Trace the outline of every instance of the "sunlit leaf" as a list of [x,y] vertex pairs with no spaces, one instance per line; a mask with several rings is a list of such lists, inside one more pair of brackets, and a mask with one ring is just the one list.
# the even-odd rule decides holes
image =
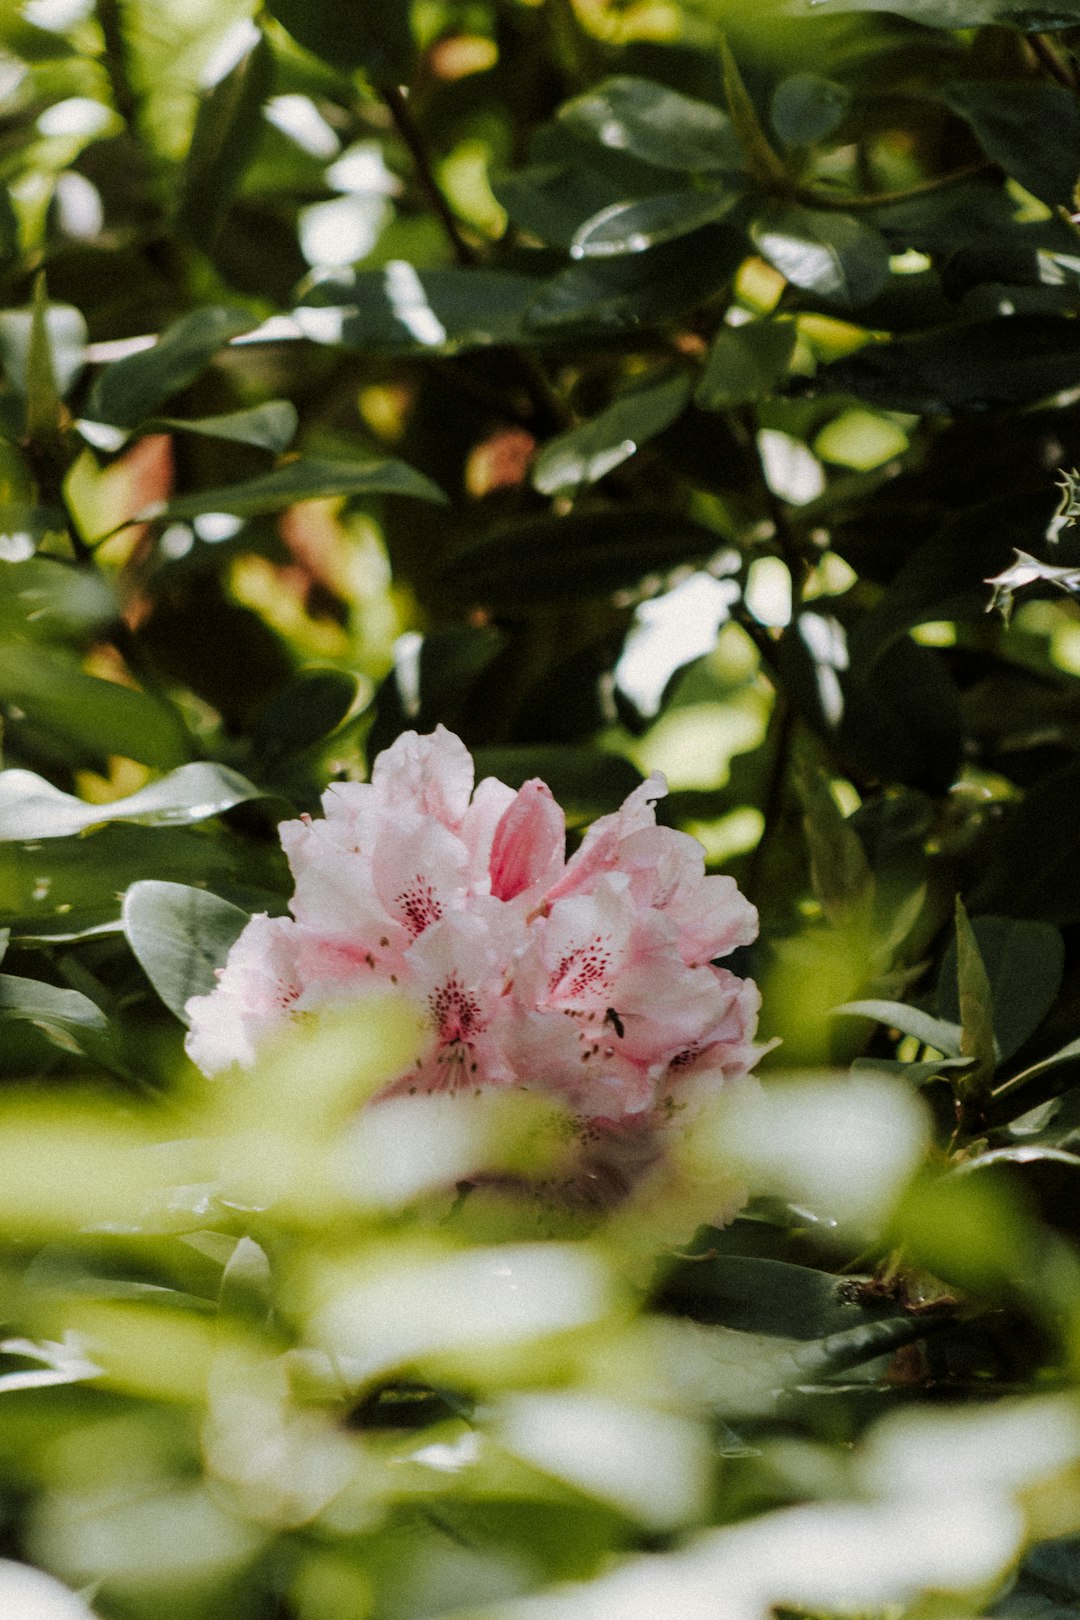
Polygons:
[[719,108],[690,98],[648,79],[617,76],[563,105],[558,118],[576,134],[618,151],[626,151],[645,162],[678,171],[701,172],[741,169],[744,158],[729,118]]
[[133,427],[151,415],[161,403],[190,384],[229,340],[256,325],[256,319],[241,309],[207,305],[180,318],[161,335],[154,346],[110,363],[99,373],[91,390],[85,414],[90,419],[123,427]]
[[249,921],[247,913],[209,891],[175,883],[146,880],[133,884],[124,898],[123,926],[131,948],[163,1002],[184,1022],[186,1003],[194,996],[209,994],[216,984],[216,970],[224,965],[229,949]]
[[531,472],[531,483],[543,494],[551,495],[596,482],[637,452],[638,447],[668,427],[679,416],[690,398],[690,379],[681,372],[661,381],[639,387],[619,397],[595,418],[552,439],[537,456]]
[[260,797],[260,790],[228,767],[198,761],[184,766],[130,796],[103,804],[91,804],[63,792],[43,778],[21,768],[0,772],[0,839],[17,840],[65,837],[106,821],[126,821],[148,826],[186,825],[207,819],[244,802]]

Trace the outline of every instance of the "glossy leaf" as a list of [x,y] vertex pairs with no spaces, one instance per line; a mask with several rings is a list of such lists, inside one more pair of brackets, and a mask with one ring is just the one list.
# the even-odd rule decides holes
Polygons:
[[261,33],[256,43],[201,101],[180,178],[176,221],[179,230],[202,248],[212,248],[233,196],[252,157],[263,128],[262,112],[273,83],[273,58],[269,43]]
[[295,435],[298,421],[296,407],[289,400],[271,400],[247,410],[206,417],[171,417],[153,418],[140,425],[140,433],[181,432],[255,446],[279,454],[286,450]]
[[216,984],[215,970],[224,965],[229,949],[248,922],[248,913],[208,891],[174,883],[149,880],[133,884],[128,890],[123,905],[123,925],[130,947],[164,1004],[185,1023],[185,1005],[192,996],[208,994]]
[[731,211],[741,194],[737,189],[720,191],[688,190],[661,193],[644,199],[611,205],[589,219],[576,230],[570,245],[571,256],[576,259],[608,258],[642,251],[687,235],[704,225],[721,219]]
[[798,73],[782,80],[773,93],[770,110],[772,126],[781,140],[792,145],[806,145],[825,139],[835,131],[845,116],[852,99],[850,90],[847,86],[813,73]]
[[733,327],[721,326],[711,343],[705,366],[695,394],[695,402],[701,409],[718,410],[763,399],[776,388],[785,374],[795,346],[797,333],[794,322],[764,320]]
[[[1064,967],[1064,945],[1060,930],[1044,922],[984,915],[972,918],[971,926],[988,978],[993,1007],[993,1028],[1004,1060],[1012,1056],[1036,1030],[1056,999]],[[955,943],[950,943],[943,959],[938,986],[938,1005],[943,1017],[955,1021],[959,1016],[956,980],[957,957]]]
[[401,461],[387,460],[367,464],[309,459],[293,460],[265,475],[245,482],[173,498],[162,508],[151,508],[135,516],[142,519],[185,520],[210,512],[227,512],[243,518],[286,509],[300,501],[341,496],[401,495],[439,503],[445,502],[445,497],[430,480]]
[[689,401],[691,381],[683,372],[637,389],[620,396],[598,416],[550,441],[535,459],[530,480],[542,494],[552,495],[594,483],[635,454],[638,448],[676,420]]
[[742,168],[742,153],[729,117],[717,107],[690,98],[647,79],[617,76],[563,105],[558,115],[563,124],[578,135],[615,150],[628,152],[644,162],[677,171],[704,172]]
[[32,840],[66,837],[107,821],[125,821],[146,826],[169,826],[194,824],[261,796],[260,790],[228,767],[198,761],[184,766],[133,794],[102,804],[90,804],[62,791],[43,778],[27,770],[15,769],[0,772],[0,840]]
[[365,0],[362,8],[345,0],[272,0],[267,9],[301,45],[336,68],[348,71],[362,69],[375,79],[403,85],[411,76],[416,49],[410,27],[409,8],[396,0]]
[[563,518],[539,518],[489,532],[482,540],[451,557],[442,573],[444,586],[456,599],[499,607],[568,601],[580,596],[605,596],[638,582],[646,574],[707,557],[719,549],[715,532],[678,514],[629,508],[603,511],[575,512]]
[[881,293],[890,275],[888,244],[878,230],[851,214],[806,208],[799,204],[782,202],[768,205],[751,224],[750,233],[759,252],[794,286],[811,293],[831,307],[855,310]]
[[241,309],[209,305],[187,313],[161,334],[154,346],[110,363],[99,373],[92,388],[85,413],[88,418],[121,427],[133,427],[152,414],[166,400],[193,382],[228,341],[253,327],[257,320]]
[[960,1024],[936,1018],[906,1004],[885,1000],[867,999],[848,1002],[834,1009],[838,1015],[865,1017],[909,1035],[950,1057],[962,1057]]

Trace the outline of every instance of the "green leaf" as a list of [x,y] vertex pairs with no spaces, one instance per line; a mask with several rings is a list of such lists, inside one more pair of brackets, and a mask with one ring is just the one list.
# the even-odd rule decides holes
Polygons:
[[852,12],[888,12],[931,28],[958,30],[999,23],[1034,32],[1039,32],[1075,26],[1080,22],[1080,6],[1074,0],[990,0],[782,0],[781,15],[820,18],[824,15]]
[[241,1236],[223,1271],[218,1300],[220,1313],[265,1327],[269,1320],[273,1300],[271,1264],[265,1250],[250,1237]]
[[451,624],[435,627],[423,635],[420,646],[407,660],[398,659],[393,670],[380,685],[374,701],[375,719],[366,741],[369,760],[389,745],[405,730],[430,731],[440,722],[452,729],[461,729],[461,716],[469,712],[479,680],[506,645],[506,634],[492,626],[476,624]]
[[153,347],[108,364],[95,379],[85,414],[88,419],[131,428],[150,416],[163,401],[180,391],[197,378],[223,346],[258,323],[246,310],[208,304],[180,318],[163,332]]
[[474,269],[419,270],[403,260],[394,260],[381,269],[355,272],[349,280],[335,278],[318,282],[306,292],[293,313],[302,332],[313,342],[363,351],[374,350],[392,353],[443,353],[518,342],[524,334],[524,314],[544,284],[537,278],[501,271]]
[[[979,916],[972,919],[971,928],[987,974],[992,999],[994,1032],[1004,1061],[1011,1057],[1036,1030],[1056,999],[1064,970],[1065,950],[1060,930],[1044,922],[995,916]],[[938,1005],[943,1018],[954,1019],[959,1016],[957,986],[957,952],[955,942],[951,942],[943,958],[938,985]]]
[[747,90],[726,38],[720,37],[721,64],[725,97],[736,136],[744,154],[747,171],[766,189],[783,192],[790,189],[792,182],[786,166],[773,149],[761,125],[756,108]]
[[134,520],[185,520],[210,512],[227,512],[244,518],[283,510],[303,500],[340,496],[400,495],[445,504],[447,498],[430,480],[401,461],[391,459],[364,464],[300,458],[246,483],[215,488],[175,498],[162,507],[148,508]]
[[974,1059],[974,1067],[956,1078],[954,1084],[958,1098],[979,1097],[987,1079],[993,1075],[998,1055],[994,1033],[993,1000],[989,977],[980,953],[977,940],[961,898],[957,895],[955,905],[957,959],[957,990],[962,1032],[960,1053]]
[[986,155],[1027,190],[1050,205],[1072,206],[1073,193],[1080,176],[1080,107],[1074,94],[1060,85],[1036,81],[950,83],[940,93],[943,102],[970,125]]
[[100,1008],[86,996],[74,990],[61,988],[29,978],[0,974],[0,1020],[26,1021],[34,1025],[54,1044],[68,1051],[74,1050],[88,1056],[99,1056],[108,1045],[109,1025]]
[[217,985],[215,970],[224,965],[230,949],[250,919],[246,912],[206,890],[170,882],[148,880],[134,883],[125,894],[122,916],[125,933],[133,953],[163,1002],[182,1022],[187,1022],[184,1009],[190,997],[208,994]]
[[0,564],[0,636],[15,636],[43,641],[84,641],[117,620],[118,603],[110,584],[101,574],[42,554],[21,562]]
[[774,391],[786,373],[795,346],[797,334],[795,323],[788,321],[758,320],[736,327],[722,325],[713,340],[695,395],[695,403],[702,409],[719,410],[765,398]]
[[913,1037],[949,1057],[960,1057],[962,1032],[960,1025],[935,1018],[907,1004],[887,1000],[867,999],[845,1003],[833,1009],[836,1015],[865,1017]]
[[863,348],[855,355],[820,368],[816,383],[824,392],[849,392],[872,404],[903,411],[934,412],[1032,402],[1074,385],[1080,363],[1080,320],[1040,314],[1021,314],[982,322],[969,322]]
[[627,152],[647,163],[677,171],[700,172],[742,169],[743,156],[730,119],[718,107],[690,98],[647,79],[619,75],[561,106],[557,117],[575,134],[621,152]]
[[487,533],[481,540],[451,557],[442,569],[442,585],[456,600],[502,607],[527,608],[538,603],[568,602],[584,596],[605,596],[640,581],[644,575],[709,557],[719,549],[717,533],[675,512],[622,508],[572,513],[564,517],[533,519]]
[[280,455],[288,446],[296,433],[298,418],[296,408],[289,400],[269,400],[247,410],[200,418],[153,418],[139,425],[140,434],[163,432],[185,432],[207,437],[251,445]]
[[257,42],[200,102],[190,145],[179,176],[176,224],[181,233],[203,249],[212,248],[233,196],[252,157],[263,130],[262,110],[273,86],[273,55],[268,41],[261,33]]
[[535,459],[531,474],[532,486],[547,496],[594,483],[635,454],[638,447],[674,423],[690,400],[690,380],[683,372],[625,393],[593,419],[551,440]]
[[615,811],[643,779],[640,771],[624,756],[589,746],[532,745],[514,747],[480,748],[475,752],[477,776],[492,775],[515,789],[537,776],[547,783],[572,825]]
[[61,425],[61,403],[52,351],[52,343],[49,325],[49,303],[44,272],[39,272],[34,283],[30,331],[26,367],[26,434],[32,440],[47,440],[57,436]]
[[353,0],[268,0],[268,9],[300,45],[333,66],[346,71],[362,69],[375,80],[400,85],[407,83],[412,73],[416,49],[410,26],[409,6],[401,0],[364,0],[361,6]]
[[794,780],[803,808],[803,825],[810,857],[811,875],[814,893],[829,920],[839,925],[864,912],[873,897],[874,881],[861,839],[843,815],[832,794],[826,772],[803,750],[796,757]]
[[662,1309],[739,1331],[800,1340],[820,1340],[857,1328],[880,1317],[897,1315],[895,1302],[881,1299],[867,1308],[850,1299],[856,1280],[769,1258],[729,1254],[697,1257],[666,1279],[654,1303]]
[[1078,838],[1076,808],[1080,791],[1080,764],[1075,762],[1041,775],[1028,789],[1022,804],[1011,806],[994,847],[995,858],[968,899],[974,910],[1029,917],[1061,925],[1080,921],[1080,842]]
[[809,72],[796,74],[782,80],[773,93],[770,111],[772,126],[781,140],[792,145],[808,145],[826,138],[833,133],[842,121],[851,103],[853,93],[847,86]]
[[125,821],[146,826],[188,825],[216,816],[238,804],[262,797],[261,791],[229,767],[198,761],[183,766],[134,794],[103,804],[90,804],[58,789],[52,783],[28,770],[14,769],[0,772],[0,840],[37,840],[69,836],[108,821]]
[[349,671],[327,668],[304,670],[286,685],[271,693],[254,720],[251,733],[253,747],[263,762],[275,762],[315,747],[326,739],[348,716],[356,703],[360,687],[359,677]]
[[28,644],[0,643],[0,702],[18,708],[30,722],[77,744],[85,761],[120,755],[160,769],[170,769],[188,760],[191,750],[185,729],[172,706],[150,694],[82,673],[77,659],[58,649],[46,649]]
[[766,206],[750,226],[750,234],[760,254],[794,286],[811,293],[827,305],[844,310],[854,310],[874,299],[886,285],[890,274],[888,243],[877,229],[847,213],[811,209],[795,203],[776,202]]
[[682,237],[727,215],[742,195],[739,189],[722,190],[685,190],[662,193],[642,199],[610,205],[587,220],[576,230],[570,245],[570,255],[576,259],[606,258],[644,251],[659,244]]
[[[84,315],[73,305],[46,302],[42,284],[40,294],[35,283],[35,304],[29,310],[0,310],[0,363],[12,387],[25,397],[39,384],[31,377],[31,369],[40,370],[43,355],[47,357],[51,367],[54,387],[62,396],[67,394],[81,373],[85,362],[87,328]],[[35,319],[46,327],[47,341],[40,334],[35,351]]]

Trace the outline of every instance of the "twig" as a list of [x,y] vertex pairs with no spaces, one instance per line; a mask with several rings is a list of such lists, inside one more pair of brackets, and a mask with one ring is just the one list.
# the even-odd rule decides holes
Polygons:
[[133,87],[130,69],[130,57],[124,27],[122,0],[96,0],[96,15],[104,39],[105,49],[103,64],[108,77],[116,110],[133,130],[137,129],[141,112],[140,100]]
[[1050,43],[1043,34],[1036,33],[1028,36],[1027,43],[1039,66],[1055,81],[1071,91],[1077,89],[1073,77],[1057,55]]
[[399,86],[381,82],[379,92],[386,104],[396,129],[412,157],[421,188],[440,221],[457,263],[465,268],[477,263],[477,254],[463,236],[458,222],[437,179],[426,141],[405,94]]
[[812,187],[797,187],[794,192],[795,200],[807,206],[844,211],[896,205],[992,171],[995,165],[986,159],[980,159],[944,174],[931,177],[906,188],[875,194],[841,194],[836,192],[820,191]]

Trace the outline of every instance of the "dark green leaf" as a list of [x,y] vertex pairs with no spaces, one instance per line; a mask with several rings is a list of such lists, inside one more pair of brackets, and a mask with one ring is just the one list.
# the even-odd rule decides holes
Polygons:
[[857,1280],[767,1258],[722,1254],[699,1258],[678,1268],[664,1283],[655,1302],[662,1309],[735,1330],[802,1340],[822,1340],[884,1316],[896,1316],[895,1302],[881,1300],[866,1308],[851,1299]]
[[1074,386],[1080,361],[1080,321],[1053,315],[1021,315],[959,325],[887,343],[870,345],[849,358],[822,367],[817,380],[823,391],[851,392],[870,403],[897,410],[938,412],[1031,402]]
[[849,1002],[835,1008],[834,1012],[839,1015],[866,1017],[915,1038],[947,1056],[961,1057],[961,1028],[959,1024],[934,1018],[918,1009],[905,1004],[886,1000],[869,999]]
[[645,574],[671,569],[684,563],[706,558],[719,549],[716,533],[674,512],[627,508],[573,513],[561,518],[539,518],[494,531],[450,559],[443,569],[443,586],[458,600],[486,603],[494,607],[525,607],[542,602],[572,601],[580,596],[605,596],[638,582]]
[[273,56],[268,42],[262,34],[251,50],[215,85],[200,103],[190,144],[180,175],[176,223],[181,232],[202,248],[212,248],[230,203],[263,131],[262,111],[273,84]]
[[781,11],[788,16],[806,17],[848,12],[888,12],[932,28],[949,29],[969,29],[1000,22],[1020,29],[1039,32],[1075,26],[1080,22],[1080,5],[1074,0],[989,0],[783,0]]
[[312,748],[329,736],[347,717],[356,703],[359,689],[358,677],[347,671],[327,668],[305,670],[283,688],[271,693],[252,725],[252,743],[260,758],[267,762],[277,761]]
[[593,747],[577,746],[534,745],[527,747],[480,748],[476,752],[477,776],[492,775],[516,788],[533,777],[539,777],[547,783],[572,824],[593,819],[598,815],[613,812],[642,781],[641,772],[623,756]]
[[185,1023],[185,1005],[192,996],[208,994],[217,984],[215,970],[224,965],[230,948],[249,920],[247,913],[209,891],[174,883],[149,880],[132,884],[125,896],[122,915],[125,933],[133,952],[162,1001]]
[[[993,916],[976,916],[970,923],[988,978],[993,1007],[993,1027],[1004,1061],[1011,1057],[1036,1030],[1057,996],[1064,968],[1064,945],[1060,930],[1044,922]],[[959,1016],[956,945],[952,942],[945,953],[938,983],[938,1006],[943,1017],[955,1021]]]
[[101,760],[110,754],[128,757],[160,769],[170,769],[188,759],[191,749],[182,723],[170,705],[148,693],[84,674],[77,660],[58,650],[17,644],[0,645],[0,703],[16,706],[36,725],[70,739],[89,750],[89,757]]
[[955,1083],[957,1097],[981,1096],[994,1071],[998,1055],[994,1033],[993,1000],[989,977],[961,897],[957,895],[955,902],[955,924],[957,976],[957,993],[962,1032],[961,1055],[973,1058],[973,1069],[957,1076]]
[[34,284],[30,331],[26,367],[26,434],[32,440],[48,440],[59,432],[61,424],[61,405],[49,321],[49,304],[44,271],[39,273]]
[[401,495],[441,503],[447,499],[430,480],[401,461],[387,460],[365,464],[309,459],[294,460],[265,475],[240,484],[221,487],[171,499],[164,508],[151,508],[136,517],[183,521],[210,512],[227,512],[243,518],[283,510],[303,500],[340,496]]
[[0,973],[0,1020],[28,1021],[40,1029],[53,1044],[91,1056],[99,1055],[108,1044],[108,1023],[100,1008],[87,997],[74,990],[60,988],[37,980]]
[[658,382],[654,382],[622,395],[596,417],[550,441],[535,459],[530,477],[535,488],[548,496],[594,483],[632,456],[639,447],[675,421],[689,401],[690,379],[682,372]]
[[576,259],[607,258],[644,251],[659,244],[688,235],[706,224],[722,219],[740,198],[739,189],[722,190],[685,190],[661,193],[644,199],[610,205],[587,220],[576,230],[570,245],[571,256]]
[[260,797],[260,790],[228,767],[201,761],[183,766],[132,795],[103,804],[90,804],[62,791],[43,778],[27,770],[15,769],[0,772],[0,840],[37,840],[69,836],[107,821],[125,821],[146,826],[188,825],[216,816],[237,805]]
[[750,234],[759,251],[792,285],[813,294],[824,303],[840,309],[856,309],[874,299],[883,289],[890,275],[888,243],[877,229],[850,214],[812,209],[794,203],[778,202],[768,205],[751,224]]
[[814,893],[829,920],[839,925],[864,911],[873,895],[873,879],[862,842],[840,810],[832,794],[827,774],[822,766],[805,754],[796,757],[794,781],[803,807],[803,825],[810,857],[811,875]]
[[322,280],[307,292],[293,314],[302,331],[313,342],[366,351],[440,353],[516,342],[522,337],[525,312],[544,283],[531,277],[500,271],[453,269],[419,270],[405,261],[395,260],[382,269],[356,272],[349,280]]
[[696,172],[741,169],[744,160],[729,117],[717,107],[692,99],[646,79],[618,75],[562,106],[558,116],[574,133],[607,147],[626,152],[645,162],[674,170]]
[[795,345],[797,333],[794,322],[759,320],[736,327],[721,325],[711,344],[706,364],[695,394],[695,403],[702,409],[719,410],[764,398],[775,389],[785,375]]
[[400,651],[393,670],[381,684],[375,698],[375,719],[366,741],[369,760],[386,747],[404,730],[431,731],[439,722],[458,730],[481,678],[501,652],[507,639],[502,632],[488,625],[452,625],[438,626],[423,636],[418,647],[406,654]]
[[246,410],[201,418],[153,418],[140,425],[140,433],[171,432],[188,432],[196,435],[252,445],[279,454],[287,448],[295,434],[298,420],[296,408],[289,400],[272,400]]
[[182,317],[162,333],[154,346],[107,365],[95,380],[85,412],[86,418],[122,427],[133,427],[149,416],[164,401],[190,384],[229,340],[252,328],[257,321],[244,310],[209,304]]
[[985,153],[1028,191],[1049,204],[1071,206],[1075,186],[1080,178],[1080,107],[1074,94],[1060,85],[1037,81],[979,82],[949,84],[940,94],[947,105],[972,127]]
[[720,37],[721,64],[724,92],[736,137],[743,152],[747,171],[765,188],[783,193],[790,186],[790,177],[784,163],[773,149],[759,119],[756,107],[748,91],[726,38]]
[[833,133],[844,118],[852,99],[849,87],[812,73],[798,73],[782,80],[773,93],[770,112],[773,127],[782,141],[794,145],[807,145],[826,138]]
[[400,0],[364,0],[361,6],[350,0],[269,0],[268,9],[301,45],[336,68],[348,71],[362,69],[374,79],[397,85],[406,84],[411,76],[416,52],[410,25],[409,6]]

